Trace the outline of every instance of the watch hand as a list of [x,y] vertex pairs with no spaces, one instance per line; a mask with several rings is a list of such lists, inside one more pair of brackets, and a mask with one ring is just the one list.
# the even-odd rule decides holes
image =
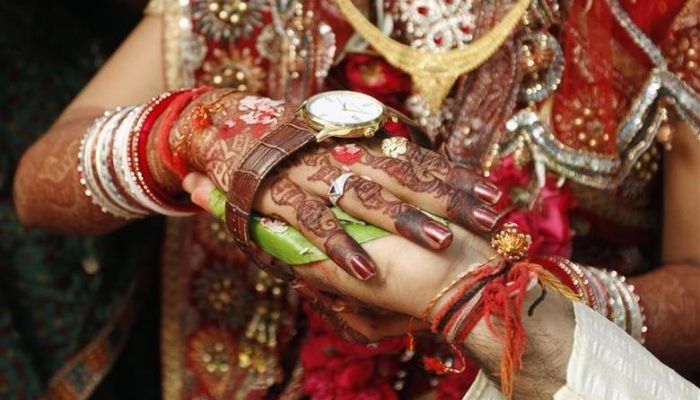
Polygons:
[[370,113],[363,111],[355,109],[346,109],[346,111],[348,111],[361,114],[367,115],[371,114]]
[[342,101],[342,99],[336,97],[332,97],[332,99],[341,105],[341,110],[345,111],[346,110],[346,106],[345,102]]

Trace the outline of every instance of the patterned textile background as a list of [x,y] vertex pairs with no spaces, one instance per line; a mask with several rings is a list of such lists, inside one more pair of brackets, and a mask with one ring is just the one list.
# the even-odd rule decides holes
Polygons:
[[[45,131],[70,100],[84,85],[140,18],[142,4],[138,1],[102,0],[98,2],[82,0],[0,0],[0,169],[0,317],[0,399],[33,399],[38,397],[46,385],[73,355],[86,345],[124,303],[125,294],[132,283],[137,269],[144,270],[144,250],[154,253],[156,241],[146,249],[135,240],[124,240],[142,235],[146,244],[151,237],[159,237],[160,221],[148,221],[104,237],[92,238],[53,235],[37,230],[28,230],[19,225],[12,204],[12,176],[22,152]],[[156,299],[152,298],[141,311],[132,336],[122,358],[93,398],[158,398],[157,317]],[[70,379],[78,381],[82,378],[71,371]],[[145,269],[153,271],[157,263],[153,261]],[[150,387],[135,382],[152,382]]]

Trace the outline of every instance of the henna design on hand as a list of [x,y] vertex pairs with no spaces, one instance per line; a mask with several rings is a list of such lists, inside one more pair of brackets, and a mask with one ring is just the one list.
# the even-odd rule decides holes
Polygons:
[[469,169],[452,163],[445,156],[421,147],[409,142],[407,145],[407,152],[402,158],[420,167],[455,188],[464,192],[472,194],[489,205],[493,205],[497,203],[502,194],[499,188],[484,178],[478,175]]
[[287,173],[273,178],[270,185],[271,197],[273,202],[280,207],[288,207],[292,209],[293,218],[297,221],[288,221],[299,228],[312,242],[323,247],[327,255],[348,273],[360,279],[367,279],[374,275],[376,270],[369,257],[362,247],[349,237],[342,228],[332,212],[323,201],[306,193],[302,188],[291,180]]
[[441,249],[449,246],[452,240],[452,234],[448,229],[432,219],[418,209],[404,202],[397,198],[392,200],[386,198],[383,194],[384,188],[375,182],[356,176],[350,178],[346,184],[346,192],[353,192],[364,208],[371,210],[379,210],[393,222],[395,231],[401,235],[424,247],[434,249]]
[[[419,210],[395,197],[388,191],[377,183],[358,176],[351,176],[345,184],[345,194],[340,201],[346,210],[357,217],[389,230],[393,231],[424,247],[432,249],[441,249],[450,245],[452,238],[452,233],[445,227],[436,222]],[[311,160],[302,156],[301,161],[305,163],[309,161],[316,165],[321,165],[315,173],[308,177],[308,182],[324,182],[329,188],[343,172],[340,168],[330,165],[328,152],[316,152]]]
[[[171,145],[183,141],[188,143],[183,156],[194,170],[206,173],[220,189],[227,190],[233,169],[240,163],[243,155],[255,145],[260,137],[273,130],[282,117],[283,108],[275,103],[276,108],[264,109],[265,113],[258,113],[250,108],[251,96],[244,93],[228,90],[215,90],[205,94],[191,103],[179,119],[176,128],[171,136]],[[195,122],[203,107],[207,111],[208,125],[196,127]],[[270,103],[269,99],[259,97],[259,102]]]
[[102,212],[85,194],[85,189],[80,183],[80,178],[77,168],[80,142],[86,130],[103,111],[92,109],[83,112],[70,121],[59,122],[24,154],[18,167],[13,185],[15,206],[22,223],[30,226],[37,225],[49,230],[87,234],[103,233],[124,225],[127,221]]
[[377,156],[366,150],[361,162],[391,177],[396,182],[417,193],[426,194],[446,203],[446,216],[460,225],[482,232],[491,230],[495,225],[499,216],[492,210],[486,207],[474,197],[453,187],[423,168],[410,162],[395,158]]
[[312,182],[319,181],[323,182],[330,186],[333,182],[336,179],[342,174],[341,170],[335,167],[328,165],[324,165],[318,169],[315,173],[307,179]]

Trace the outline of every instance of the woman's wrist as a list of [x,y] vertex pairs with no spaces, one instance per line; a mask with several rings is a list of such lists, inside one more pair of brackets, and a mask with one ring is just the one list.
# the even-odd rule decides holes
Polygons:
[[184,161],[192,171],[207,174],[221,190],[227,191],[229,183],[229,170],[238,163],[245,153],[255,145],[259,139],[274,128],[284,111],[282,103],[265,98],[231,90],[218,89],[203,94],[191,102],[183,111],[173,127],[169,140],[174,153]]
[[[277,116],[284,110],[276,103],[274,109],[255,109],[255,101],[260,98],[264,103],[266,99],[231,90],[202,87],[176,93],[168,106],[157,118],[149,135],[147,155],[149,169],[158,187],[171,196],[182,193],[181,183],[188,172],[200,172],[206,174],[224,191],[228,188],[228,169],[268,131],[274,127]],[[260,112],[267,115],[260,116]]]

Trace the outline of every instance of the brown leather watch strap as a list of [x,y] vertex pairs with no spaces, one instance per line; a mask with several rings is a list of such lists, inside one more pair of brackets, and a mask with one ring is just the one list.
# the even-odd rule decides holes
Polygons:
[[233,173],[230,183],[226,208],[226,220],[227,226],[238,245],[249,246],[249,219],[256,194],[264,180],[274,167],[289,156],[309,143],[315,142],[316,132],[295,113],[289,121],[282,123],[260,141],[247,153],[239,166]]

